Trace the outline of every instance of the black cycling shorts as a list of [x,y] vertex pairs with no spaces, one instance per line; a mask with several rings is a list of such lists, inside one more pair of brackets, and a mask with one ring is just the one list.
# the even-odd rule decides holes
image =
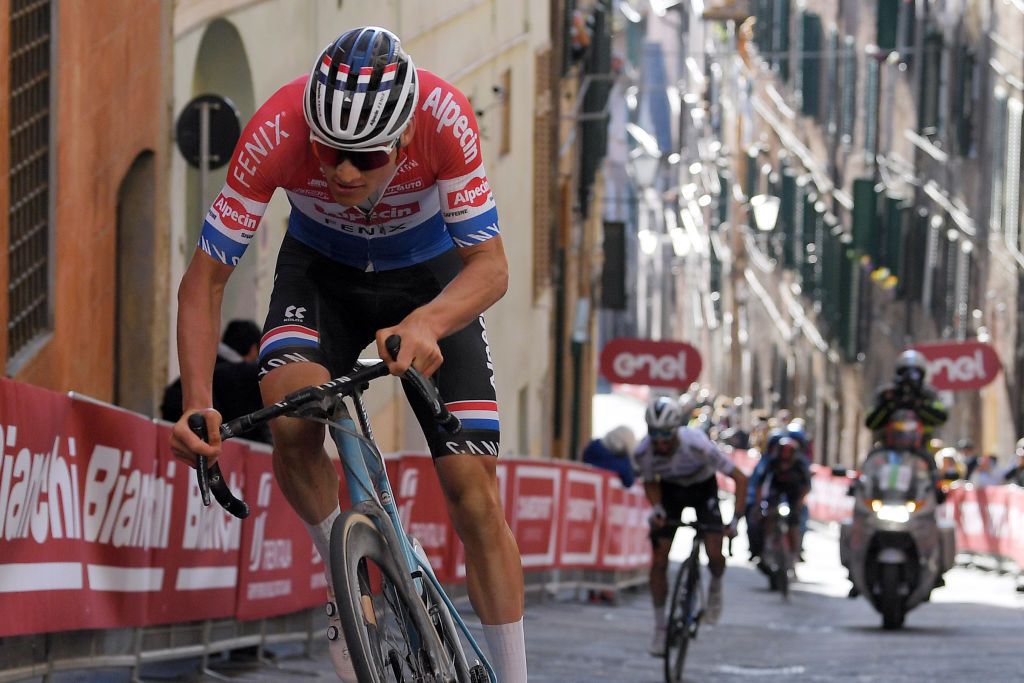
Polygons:
[[[334,261],[287,234],[279,253],[268,315],[264,326],[259,359],[261,377],[274,368],[293,362],[312,362],[325,366],[333,378],[351,371],[363,349],[373,342],[378,329],[395,325],[415,309],[434,299],[461,269],[462,260],[454,249],[415,266],[378,272],[365,272]],[[442,399],[463,422],[462,432],[453,436],[434,422],[418,394],[405,390],[434,457],[459,453],[498,455],[500,438],[493,365],[482,316],[464,328],[438,342],[444,361],[433,377]]]
[[[667,520],[679,521],[685,508],[690,507],[695,510],[698,524],[721,527],[723,523],[719,505],[717,478],[713,475],[706,480],[685,486],[665,481],[660,482],[661,494],[661,502],[666,512]],[[670,526],[652,530],[650,536],[652,542],[657,543],[659,538],[673,539],[677,528]]]

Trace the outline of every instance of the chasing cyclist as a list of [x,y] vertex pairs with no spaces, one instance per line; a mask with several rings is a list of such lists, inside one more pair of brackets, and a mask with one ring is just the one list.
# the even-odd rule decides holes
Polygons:
[[[217,459],[221,416],[211,408],[211,382],[224,286],[250,241],[275,190],[281,187],[292,204],[287,233],[281,246],[259,356],[262,396],[268,406],[301,387],[325,382],[350,370],[363,349],[373,341],[394,375],[411,367],[435,379],[450,410],[463,419],[464,430],[456,437],[441,431],[414,395],[409,396],[429,446],[455,528],[465,545],[469,595],[481,620],[499,679],[504,683],[527,681],[523,623],[523,575],[517,544],[504,518],[496,477],[499,424],[491,356],[481,314],[506,293],[508,272],[493,198],[482,163],[479,135],[472,107],[463,93],[428,70],[417,69],[394,34],[377,26],[348,30],[319,54],[310,73],[285,84],[259,108],[246,127],[231,160],[227,181],[208,213],[197,248],[180,285],[177,335],[185,414],[173,429],[172,450],[191,465],[196,452]],[[324,449],[324,426],[291,417],[272,422],[274,472],[284,495],[303,521],[327,566],[330,528],[338,515],[338,477]],[[342,681],[356,680],[343,638],[334,635],[329,651]],[[186,426],[189,414],[204,414],[212,444],[203,444]],[[390,358],[383,341],[393,334],[402,338],[398,359]]]
[[[693,507],[699,524],[722,528],[723,522],[719,506],[716,472],[721,472],[734,480],[736,493],[735,510],[741,513],[745,505],[747,478],[700,429],[680,426],[683,419],[683,412],[678,403],[669,397],[658,397],[648,406],[645,415],[649,433],[637,446],[636,459],[647,497],[653,508],[650,518],[653,555],[650,577],[655,626],[650,652],[657,657],[665,655],[667,575],[669,553],[676,528],[667,522],[679,520],[684,507]],[[725,571],[725,559],[722,552],[723,532],[706,532],[704,543],[711,574],[705,618],[711,625],[718,621],[722,607],[722,577]],[[736,532],[737,513],[724,531],[733,537]]]

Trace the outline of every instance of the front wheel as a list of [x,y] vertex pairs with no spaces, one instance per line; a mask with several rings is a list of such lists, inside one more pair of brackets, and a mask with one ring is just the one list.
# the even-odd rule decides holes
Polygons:
[[413,681],[452,682],[457,680],[449,660],[444,654],[435,629],[421,601],[416,595],[407,571],[397,562],[373,520],[364,514],[348,511],[337,519],[331,533],[332,578],[344,634],[358,680],[365,683],[383,683]]
[[694,565],[688,561],[682,565],[677,575],[671,598],[669,613],[667,618],[666,647],[664,662],[665,683],[679,683],[682,679],[689,642],[695,626],[695,597],[697,582]]
[[881,564],[880,569],[880,589],[879,604],[883,619],[883,629],[892,630],[900,629],[903,625],[905,616],[904,601],[900,591],[900,566],[895,564]]

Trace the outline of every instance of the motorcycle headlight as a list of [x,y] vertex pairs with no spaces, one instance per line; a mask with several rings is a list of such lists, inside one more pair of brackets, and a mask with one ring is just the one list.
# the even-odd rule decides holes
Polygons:
[[880,520],[896,523],[905,523],[909,521],[911,512],[910,505],[915,505],[912,503],[895,505],[889,504],[882,504],[876,509],[872,506]]
[[789,517],[791,510],[788,504],[784,503],[781,503],[778,508],[778,514],[783,517]]

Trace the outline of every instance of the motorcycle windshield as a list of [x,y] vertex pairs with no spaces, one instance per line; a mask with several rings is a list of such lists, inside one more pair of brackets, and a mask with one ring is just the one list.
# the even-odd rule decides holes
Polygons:
[[866,460],[862,468],[861,482],[864,488],[865,498],[880,500],[886,503],[899,503],[924,499],[929,489],[929,477],[927,463],[920,457],[911,452],[887,450],[873,452]]

